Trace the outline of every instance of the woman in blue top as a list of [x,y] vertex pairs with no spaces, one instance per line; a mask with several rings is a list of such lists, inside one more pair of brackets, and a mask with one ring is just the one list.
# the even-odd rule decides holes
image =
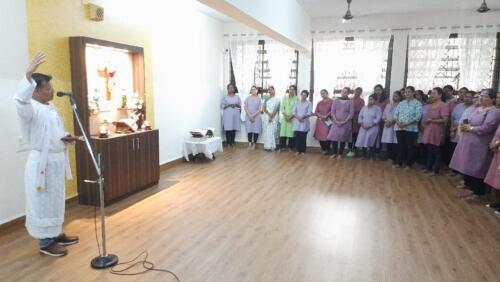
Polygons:
[[414,151],[418,136],[419,128],[418,124],[422,115],[422,106],[421,102],[415,99],[415,89],[412,85],[405,88],[405,100],[399,103],[394,114],[396,122],[395,127],[398,142],[399,154],[395,167],[401,167],[406,161],[407,168],[411,168],[414,162]]

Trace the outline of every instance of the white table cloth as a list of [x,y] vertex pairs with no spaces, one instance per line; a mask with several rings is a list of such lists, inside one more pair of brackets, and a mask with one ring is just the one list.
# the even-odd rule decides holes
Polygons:
[[223,146],[221,137],[216,137],[208,138],[206,137],[198,138],[189,137],[184,140],[183,147],[183,154],[186,161],[189,161],[189,155],[191,154],[195,156],[200,153],[204,154],[208,159],[212,159],[214,153],[219,152],[223,152]]

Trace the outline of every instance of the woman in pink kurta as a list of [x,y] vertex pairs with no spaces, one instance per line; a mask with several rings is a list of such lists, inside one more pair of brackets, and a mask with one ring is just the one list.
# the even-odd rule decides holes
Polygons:
[[454,152],[450,165],[451,168],[463,174],[465,185],[473,191],[474,195],[471,194],[469,198],[472,199],[485,194],[484,179],[488,170],[492,157],[491,151],[489,150],[488,145],[493,138],[499,122],[498,112],[493,103],[496,94],[493,89],[483,90],[480,96],[480,106],[476,108],[469,114],[468,119],[465,119],[460,126],[461,136]]
[[319,142],[323,153],[326,154],[330,153],[331,149],[331,141],[327,137],[330,129],[331,121],[330,115],[332,106],[333,100],[329,98],[329,94],[327,90],[323,89],[320,93],[323,100],[318,103],[316,107],[315,114],[317,118],[314,136]]
[[445,142],[446,126],[449,116],[449,107],[443,100],[445,94],[440,87],[437,87],[432,90],[430,97],[430,103],[424,116],[422,122],[424,128],[423,132],[422,143],[426,146],[427,155],[426,166],[424,170],[432,175],[435,175],[439,173],[441,165],[443,150],[443,146]]
[[333,122],[328,135],[327,138],[332,141],[333,151],[333,157],[342,157],[344,148],[346,142],[352,142],[352,119],[354,112],[354,105],[352,101],[348,97],[350,90],[347,86],[341,92],[341,97],[333,102],[331,110],[331,115]]

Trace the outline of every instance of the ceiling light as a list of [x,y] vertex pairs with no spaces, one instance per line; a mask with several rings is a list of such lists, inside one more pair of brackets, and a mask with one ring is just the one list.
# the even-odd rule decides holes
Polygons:
[[489,11],[490,10],[487,5],[486,2],[486,0],[483,0],[483,2],[480,7],[480,8],[476,10],[480,13],[485,13]]
[[349,21],[354,18],[353,17],[350,10],[350,7],[352,0],[347,0],[348,8],[343,18],[342,17],[342,22],[344,23]]

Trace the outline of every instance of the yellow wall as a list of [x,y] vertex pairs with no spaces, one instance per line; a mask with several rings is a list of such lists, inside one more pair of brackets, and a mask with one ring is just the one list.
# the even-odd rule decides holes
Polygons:
[[[149,31],[146,27],[127,24],[126,19],[120,21],[107,18],[101,22],[94,22],[87,18],[87,8],[83,5],[81,0],[26,0],[26,4],[28,24],[28,40],[30,57],[38,51],[44,51],[47,56],[47,62],[40,67],[39,72],[51,74],[53,78],[52,82],[56,91],[71,91],[71,77],[69,47],[69,36],[83,36],[95,38],[143,47],[145,54],[146,100],[149,121],[153,119],[154,115],[153,111],[152,90],[151,36]],[[67,99],[61,99],[55,98],[54,103],[59,110],[64,121],[65,130],[73,132],[73,123],[72,112]],[[73,147],[70,152],[71,164],[74,180],[67,182],[67,198],[73,197],[77,195],[75,151]]]

